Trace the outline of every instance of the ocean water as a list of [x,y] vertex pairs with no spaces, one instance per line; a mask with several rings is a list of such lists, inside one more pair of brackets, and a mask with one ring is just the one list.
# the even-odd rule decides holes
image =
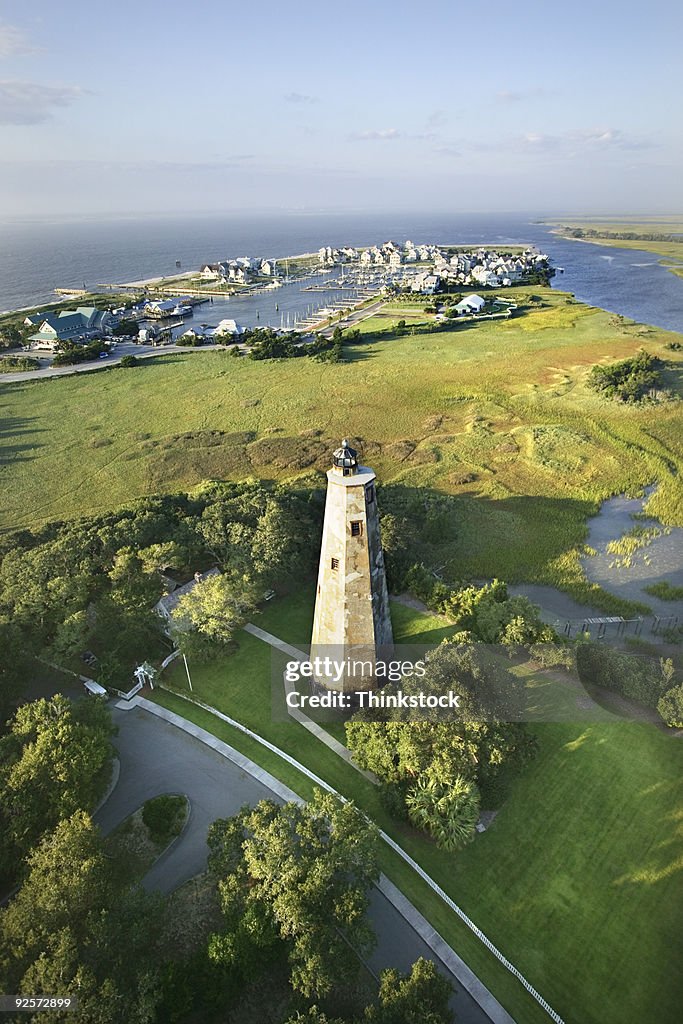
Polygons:
[[203,263],[243,255],[279,257],[316,250],[322,245],[365,245],[387,240],[460,244],[492,243],[505,244],[534,244],[549,253],[555,265],[565,270],[554,279],[554,286],[572,291],[581,300],[646,323],[673,330],[683,330],[683,280],[663,269],[651,253],[605,247],[560,239],[531,215],[487,214],[438,215],[282,214],[274,215],[173,217],[12,221],[0,222],[0,311],[53,300],[55,287],[90,287],[175,273],[177,259],[185,270],[196,269]]

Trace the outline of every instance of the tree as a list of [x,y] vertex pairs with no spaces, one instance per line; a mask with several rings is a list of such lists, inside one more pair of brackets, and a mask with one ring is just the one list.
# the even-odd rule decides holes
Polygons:
[[[80,1020],[87,1024],[147,1024],[154,1020],[158,995],[157,972],[154,962],[160,919],[160,900],[141,891],[128,889],[117,883],[111,861],[105,856],[99,831],[85,812],[79,811],[59,823],[54,832],[46,836],[28,858],[28,873],[16,896],[0,914],[0,987],[5,991],[78,996]],[[69,1021],[70,1015],[56,1012],[52,1019]]]
[[112,567],[108,574],[112,583],[111,598],[125,610],[132,613],[149,612],[160,598],[162,591],[161,582],[157,574],[146,569],[139,554],[130,548],[123,548],[118,550],[114,558]]
[[370,885],[378,876],[376,830],[351,803],[341,804],[333,796],[316,791],[311,802],[303,806],[292,802],[280,807],[271,801],[261,801],[255,809],[245,808],[234,818],[213,823],[209,833],[210,867],[217,879],[227,931],[212,938],[210,953],[215,959],[229,963],[248,955],[245,951],[251,946],[252,956],[280,941],[286,943],[293,987],[308,997],[325,995],[356,970],[347,944],[362,952],[370,947],[373,935],[365,919]]
[[413,520],[408,517],[388,512],[380,517],[380,523],[383,552],[384,552],[388,586],[391,593],[397,592],[404,587],[406,575],[414,561],[414,555],[419,539],[419,532],[416,528]]
[[115,732],[107,705],[99,699],[73,702],[58,694],[50,700],[43,699],[21,706],[9,724],[9,733],[0,740],[0,820],[2,824],[0,844],[0,866],[9,874],[15,873],[20,866],[17,861],[29,851],[46,831],[55,827],[59,821],[80,809],[91,809],[102,794],[109,780],[113,750],[110,738]]
[[436,796],[440,799],[447,788],[454,785],[459,776],[478,785],[490,797],[495,797],[494,788],[502,772],[520,768],[535,753],[535,742],[523,722],[524,686],[498,660],[479,645],[445,641],[427,656],[425,676],[402,679],[401,684],[388,684],[383,692],[390,695],[400,689],[405,694],[440,695],[451,690],[461,697],[456,718],[447,719],[439,710],[418,713],[409,709],[359,710],[346,725],[347,744],[359,766],[372,771],[389,785],[388,793],[395,804],[423,776],[436,787],[443,787]]
[[423,776],[407,794],[406,803],[410,820],[416,827],[424,829],[434,837],[438,846],[449,851],[458,850],[474,838],[476,826],[479,819],[479,791],[474,783],[458,775],[451,783],[445,783]]
[[332,1018],[322,1011],[316,1005],[312,1005],[306,1012],[296,1012],[294,1016],[290,1016],[284,1024],[345,1024],[342,1018]]
[[225,645],[231,642],[235,633],[247,620],[254,608],[256,595],[254,586],[248,578],[230,579],[223,574],[209,576],[196,584],[192,589],[180,598],[172,616],[172,633],[182,649],[183,636],[192,629],[214,643]]
[[369,1024],[452,1024],[454,1018],[449,1006],[452,987],[443,975],[441,975],[433,962],[420,957],[413,965],[409,975],[401,975],[396,969],[384,970],[381,975],[378,1002],[365,1010],[364,1020]]

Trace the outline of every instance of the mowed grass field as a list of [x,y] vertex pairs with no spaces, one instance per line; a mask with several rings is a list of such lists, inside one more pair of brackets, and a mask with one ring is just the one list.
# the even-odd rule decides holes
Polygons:
[[[236,654],[209,665],[190,664],[195,696],[236,718],[301,761],[345,795],[355,800],[427,870],[565,1019],[570,1024],[638,1024],[649,1020],[670,1024],[679,1019],[683,982],[678,968],[683,952],[680,911],[683,895],[683,743],[651,727],[626,721],[605,712],[604,721],[588,724],[569,721],[532,726],[539,742],[539,755],[513,783],[509,795],[488,831],[457,855],[440,851],[426,838],[387,817],[374,787],[295,722],[273,718],[271,675],[280,661],[266,644],[242,632]],[[548,1021],[546,1015],[407,865],[384,847],[382,867],[423,912],[521,1024]],[[311,784],[274,755],[221,724],[220,720],[158,689],[154,697],[235,745],[307,797]],[[297,646],[310,636],[314,585],[274,602],[256,619],[259,626]],[[441,620],[391,602],[396,642],[436,643],[453,630]],[[166,681],[181,693],[189,693],[182,664],[175,663]]]
[[[683,357],[663,347],[680,336],[637,324],[578,303],[559,291],[506,289],[505,294],[523,303],[532,293],[540,299],[513,320],[464,324],[436,334],[418,333],[430,317],[417,309],[403,338],[381,333],[402,317],[393,306],[363,325],[363,341],[345,348],[345,362],[334,365],[308,360],[256,361],[211,351],[161,357],[136,367],[33,382],[0,385],[0,530],[111,509],[141,495],[189,488],[205,478],[274,479],[321,476],[341,436],[359,439],[363,455],[385,486],[419,488],[426,502],[430,494],[450,495],[448,510],[432,532],[440,563],[448,563],[452,578],[493,576],[561,585],[579,596],[585,588],[577,562],[587,519],[608,495],[659,483],[649,509],[669,523],[683,523],[682,447],[679,402],[634,408],[601,400],[585,388],[586,375],[594,363],[627,357],[642,347],[667,359],[667,383],[678,393]],[[600,596],[594,588],[583,596],[594,603]]]

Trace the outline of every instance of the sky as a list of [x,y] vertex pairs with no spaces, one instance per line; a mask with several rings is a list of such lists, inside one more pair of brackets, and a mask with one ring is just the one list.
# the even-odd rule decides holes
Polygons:
[[464,3],[459,0],[346,0],[342,5],[325,0],[207,0],[195,5],[180,0],[60,0],[0,1],[0,216],[263,211],[408,211],[674,214],[683,212],[683,132],[679,109],[683,75],[680,54],[683,7],[677,0],[595,0]]

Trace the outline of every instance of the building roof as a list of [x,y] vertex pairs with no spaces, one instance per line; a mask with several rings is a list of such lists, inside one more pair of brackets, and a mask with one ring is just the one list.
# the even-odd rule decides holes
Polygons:
[[339,468],[350,468],[354,469],[358,466],[357,451],[350,446],[347,439],[343,439],[340,448],[334,451],[333,456],[333,465]]
[[181,598],[192,590],[198,583],[203,581],[212,576],[221,575],[220,570],[215,567],[202,574],[197,574],[197,576],[185,584],[159,600],[155,606],[155,611],[166,618],[170,619]]

